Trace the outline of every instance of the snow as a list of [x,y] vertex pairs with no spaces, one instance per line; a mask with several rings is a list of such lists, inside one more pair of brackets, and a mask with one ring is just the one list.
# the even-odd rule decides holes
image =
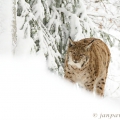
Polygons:
[[[20,55],[21,57],[21,55],[24,56],[31,54],[35,54],[35,44],[33,40],[30,36],[29,34],[30,32],[29,33],[30,29],[28,24],[27,22],[24,26],[23,30],[18,29],[17,32],[17,40],[16,44],[17,44],[14,50],[15,55],[18,56]],[[19,20],[19,22],[18,26],[20,26],[19,23],[20,25],[20,21],[21,23],[23,22]]]
[[108,76],[106,84],[106,95],[109,97],[120,98],[120,60],[119,62],[120,57],[120,53],[116,45],[115,47],[113,47],[110,49],[112,58],[111,59],[110,66],[109,67]]
[[34,13],[36,18],[41,20],[42,21],[45,16],[44,15],[44,8],[42,4],[41,5],[41,0],[37,0],[37,3],[33,6],[32,10],[33,8],[33,13]]
[[89,0],[85,0],[84,2],[87,10],[86,9],[87,13],[87,14],[92,20],[96,25],[97,26],[101,29],[109,29],[107,30],[113,29],[117,31],[120,31],[120,27],[119,27],[120,25],[119,20],[120,22],[119,13],[120,15],[119,7],[120,1],[118,0],[113,0],[105,1],[107,0],[102,1],[98,1],[96,4],[95,1],[93,1],[89,2]]
[[[75,40],[76,41],[82,39],[84,36],[81,34],[79,34],[83,32],[82,31],[81,26],[80,26],[78,17],[74,14],[72,16],[71,14],[70,21],[71,28],[70,32],[71,38]],[[74,36],[74,37],[73,38],[73,36]]]
[[12,7],[12,2],[9,0],[10,1],[4,0],[5,1],[1,0],[0,1],[0,56],[1,54],[3,55],[7,54],[8,55],[9,53],[9,56],[12,52],[12,37],[11,33],[12,29],[11,24],[12,26],[12,9],[11,5]]
[[112,29],[108,31],[109,33],[119,39],[120,37],[120,32]]
[[[104,113],[111,114],[115,114],[119,113],[120,109],[120,106],[119,99],[110,99],[106,98],[102,99],[98,98],[94,98],[93,95],[90,94],[86,92],[81,88],[77,88],[75,84],[73,84],[66,80],[59,77],[52,73],[48,71],[46,66],[44,57],[42,55],[38,57],[30,57],[30,56],[25,58],[21,57],[21,58],[16,57],[12,58],[8,57],[4,57],[0,58],[0,79],[1,77],[0,84],[0,120],[34,120],[57,120],[64,120],[68,119],[69,120],[74,120],[72,119],[78,120],[83,119],[81,120],[91,119],[97,119],[99,118],[101,113],[106,114]],[[94,118],[93,116],[94,112],[98,114],[98,118]]]

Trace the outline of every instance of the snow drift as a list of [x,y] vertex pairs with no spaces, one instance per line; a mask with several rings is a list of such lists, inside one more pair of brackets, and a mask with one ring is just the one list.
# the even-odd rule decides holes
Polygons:
[[[101,99],[93,96],[92,94],[88,93],[81,88],[76,87],[76,85],[70,82],[59,77],[47,70],[46,64],[44,58],[41,56],[38,57],[29,57],[25,58],[16,57],[12,58],[8,57],[1,57],[0,60],[0,115],[0,120],[55,120],[77,120],[96,119],[100,118],[101,113],[102,114],[118,114],[120,110],[120,104],[118,100],[117,99],[113,99],[103,98]],[[114,119],[119,119],[119,116]]]

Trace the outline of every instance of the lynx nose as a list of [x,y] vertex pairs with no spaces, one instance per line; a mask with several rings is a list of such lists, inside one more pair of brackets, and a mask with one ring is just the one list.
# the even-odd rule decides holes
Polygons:
[[78,63],[78,61],[76,60],[74,60],[74,63]]

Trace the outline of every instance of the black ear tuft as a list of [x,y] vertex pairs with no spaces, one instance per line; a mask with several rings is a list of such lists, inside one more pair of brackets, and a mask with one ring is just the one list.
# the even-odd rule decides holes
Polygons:
[[70,35],[68,38],[71,39]]
[[73,46],[74,45],[75,45],[74,41],[70,38],[72,37],[69,37],[69,47]]
[[86,47],[86,48],[84,49],[89,50],[92,45],[94,41],[93,39]]

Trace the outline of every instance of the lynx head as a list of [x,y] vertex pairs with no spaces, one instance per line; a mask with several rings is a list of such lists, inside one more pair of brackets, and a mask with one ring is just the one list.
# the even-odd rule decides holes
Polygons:
[[68,54],[67,52],[68,56],[68,64],[69,64],[75,67],[80,68],[84,67],[84,65],[85,65],[89,62],[90,56],[90,48],[92,44],[94,41],[94,40],[89,43],[84,41],[85,40],[82,40],[75,42],[70,39],[69,41]]

